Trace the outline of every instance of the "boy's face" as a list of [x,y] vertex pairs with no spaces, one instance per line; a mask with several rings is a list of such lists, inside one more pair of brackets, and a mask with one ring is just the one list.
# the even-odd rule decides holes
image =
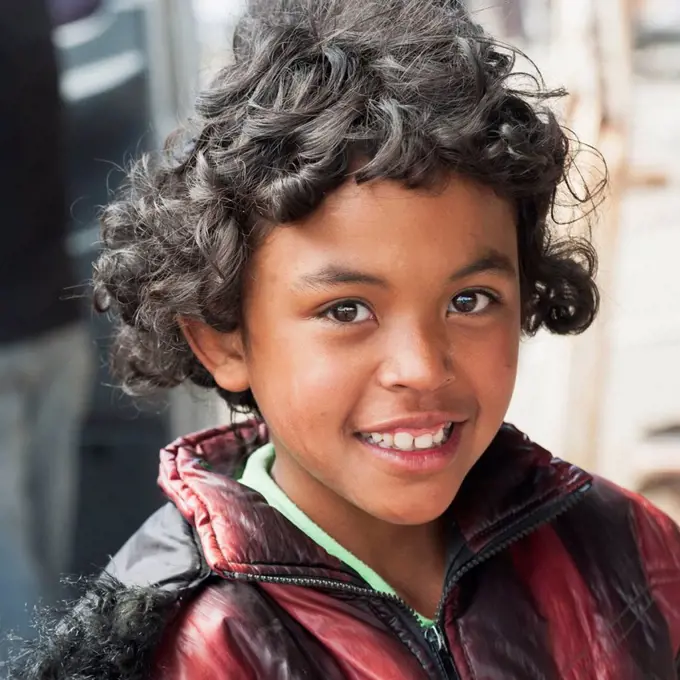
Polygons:
[[[333,193],[317,211],[301,223],[275,228],[254,256],[246,286],[245,310],[247,341],[239,370],[251,388],[270,430],[277,453],[274,476],[290,497],[312,516],[337,513],[346,504],[390,523],[413,525],[429,522],[442,514],[453,500],[464,478],[497,433],[509,405],[515,381],[520,333],[520,297],[514,212],[510,204],[482,186],[454,177],[441,192],[410,191],[397,182],[348,183]],[[215,375],[225,388],[232,389],[228,376],[228,369]]]

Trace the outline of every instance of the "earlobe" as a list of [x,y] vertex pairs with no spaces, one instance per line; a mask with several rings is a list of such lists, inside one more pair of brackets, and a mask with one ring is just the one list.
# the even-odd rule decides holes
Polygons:
[[180,318],[179,324],[183,334],[196,357],[211,375],[219,386],[230,392],[241,392],[249,389],[249,380],[244,343],[241,331],[237,330],[229,333],[220,332],[203,322],[192,319]]

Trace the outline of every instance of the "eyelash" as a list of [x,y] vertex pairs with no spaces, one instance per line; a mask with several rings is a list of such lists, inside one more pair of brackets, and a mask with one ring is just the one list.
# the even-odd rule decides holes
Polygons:
[[[374,314],[367,303],[359,299],[347,298],[349,299],[340,300],[323,309],[317,316],[319,318],[341,326],[357,325],[366,321],[340,321],[331,317],[330,314],[333,310],[336,310],[343,306],[356,306],[365,308],[371,314],[372,318],[376,318]],[[479,312],[459,312],[451,314],[451,316],[482,316],[491,307],[501,304],[501,299],[498,294],[485,289],[468,289],[458,293],[451,298],[450,303],[454,300],[465,295],[470,296],[479,295],[484,296],[489,299],[487,306]]]

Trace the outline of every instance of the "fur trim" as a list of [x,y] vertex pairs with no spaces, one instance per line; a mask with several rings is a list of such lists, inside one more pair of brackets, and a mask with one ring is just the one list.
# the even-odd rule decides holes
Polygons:
[[68,609],[41,613],[37,622],[38,635],[35,641],[26,643],[23,650],[10,662],[9,680],[149,680],[155,650],[166,626],[178,609],[179,596],[177,592],[168,592],[156,587],[126,587],[108,574],[81,585],[85,595]]

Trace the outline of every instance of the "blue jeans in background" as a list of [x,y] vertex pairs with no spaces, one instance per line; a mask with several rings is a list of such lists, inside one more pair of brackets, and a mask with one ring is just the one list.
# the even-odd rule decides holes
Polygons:
[[34,339],[9,345],[0,345],[0,664],[8,653],[7,634],[13,631],[22,636],[30,635],[30,620],[37,603],[52,604],[61,596],[59,578],[68,570],[72,555],[78,476],[78,453],[81,424],[89,396],[92,365],[92,346],[84,323],[64,327]]

